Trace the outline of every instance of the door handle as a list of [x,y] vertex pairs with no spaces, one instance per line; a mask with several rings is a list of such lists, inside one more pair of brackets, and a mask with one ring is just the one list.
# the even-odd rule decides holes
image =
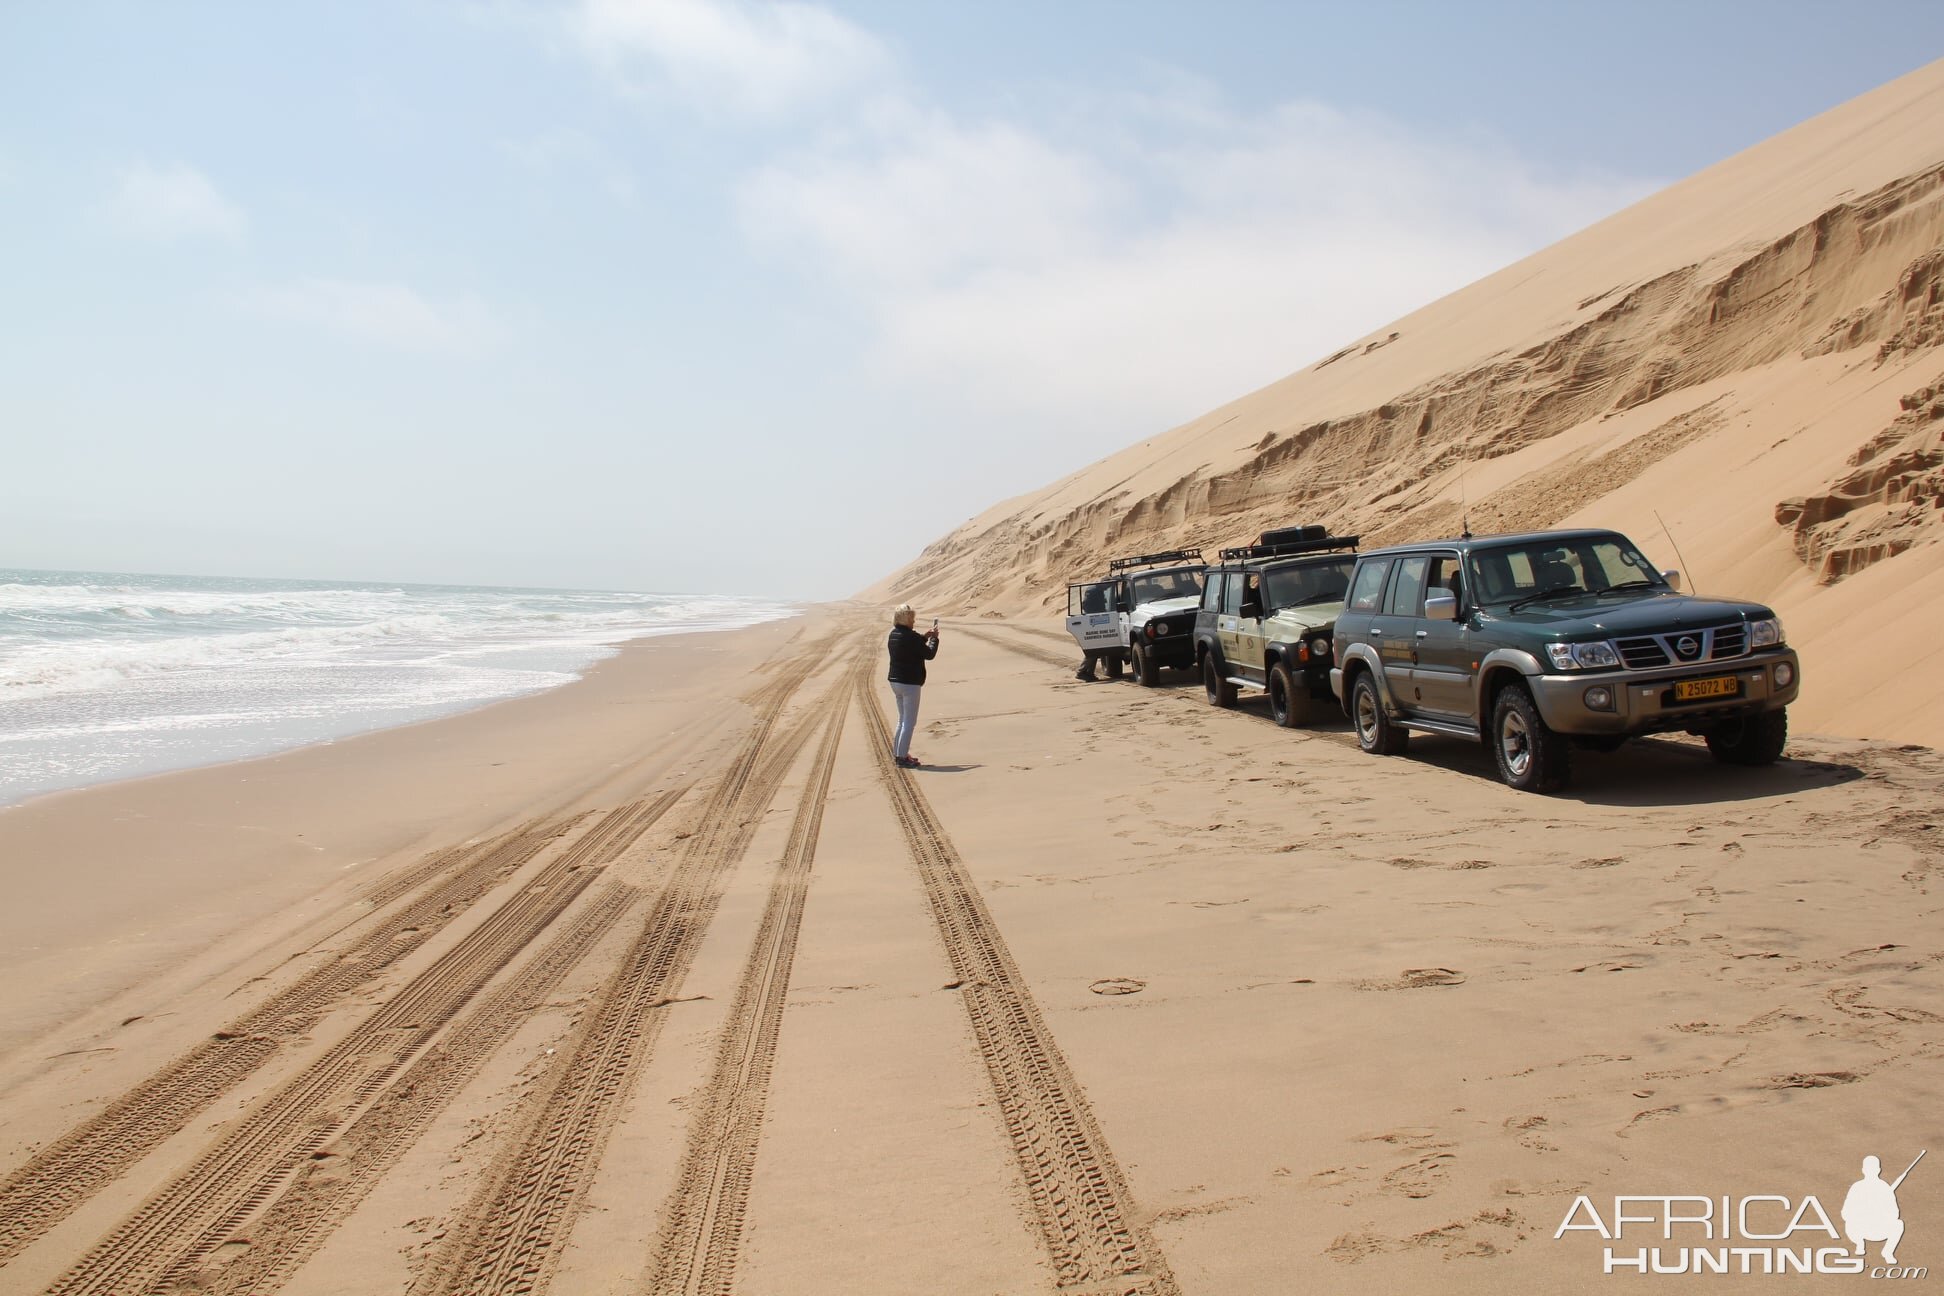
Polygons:
[[1428,636],[1428,630],[1418,630],[1416,633],[1416,638],[1422,639]]
[[1374,637],[1379,637],[1383,635],[1384,631],[1380,628],[1376,627],[1371,627],[1368,633]]

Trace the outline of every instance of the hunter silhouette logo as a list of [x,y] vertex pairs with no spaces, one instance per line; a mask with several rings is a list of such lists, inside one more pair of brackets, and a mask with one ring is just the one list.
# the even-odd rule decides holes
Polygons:
[[1886,1183],[1882,1180],[1880,1160],[1875,1155],[1865,1156],[1861,1167],[1863,1177],[1852,1185],[1844,1201],[1841,1213],[1845,1235],[1854,1246],[1856,1255],[1862,1256],[1869,1242],[1882,1242],[1881,1258],[1886,1265],[1896,1265],[1895,1249],[1903,1235],[1905,1226],[1900,1216],[1896,1193],[1928,1149],[1920,1153],[1894,1182]]
[[[1927,1278],[1928,1268],[1899,1265],[1896,1253],[1906,1231],[1896,1193],[1927,1153],[1921,1150],[1899,1176],[1886,1183],[1877,1155],[1863,1157],[1860,1177],[1850,1186],[1840,1209],[1841,1231],[1818,1197],[1763,1193],[1740,1196],[1688,1194],[1615,1195],[1607,1214],[1586,1194],[1576,1197],[1554,1234],[1555,1241],[1572,1232],[1594,1232],[1605,1241],[1601,1266],[1605,1274],[1848,1274],[1897,1279]],[[1864,1257],[1871,1244],[1878,1246],[1882,1264],[1872,1264]]]

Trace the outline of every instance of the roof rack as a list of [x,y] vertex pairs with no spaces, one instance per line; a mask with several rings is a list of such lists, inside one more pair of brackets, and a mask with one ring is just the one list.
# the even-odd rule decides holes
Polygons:
[[1122,558],[1113,560],[1109,564],[1109,572],[1119,572],[1135,567],[1174,561],[1201,561],[1202,551],[1197,547]]
[[[1266,559],[1341,549],[1355,550],[1360,541],[1360,536],[1338,536],[1321,535],[1309,538],[1284,540],[1280,542],[1264,543],[1222,549],[1219,556],[1224,560],[1241,560]],[[1265,538],[1278,533],[1265,533]]]

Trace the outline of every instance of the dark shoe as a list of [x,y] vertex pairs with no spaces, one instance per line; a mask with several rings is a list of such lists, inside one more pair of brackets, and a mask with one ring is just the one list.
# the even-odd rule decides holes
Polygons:
[[921,767],[921,762],[913,757],[907,756],[895,758],[895,763],[902,768],[917,768]]
[[1085,671],[1076,671],[1076,679],[1087,682],[1097,682],[1098,677],[1094,674],[1089,673]]

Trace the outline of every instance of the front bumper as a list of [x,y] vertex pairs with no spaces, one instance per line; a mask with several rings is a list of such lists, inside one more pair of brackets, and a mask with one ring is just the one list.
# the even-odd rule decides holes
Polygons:
[[1189,631],[1161,636],[1153,639],[1144,640],[1144,648],[1154,659],[1158,665],[1166,667],[1186,667],[1195,665],[1195,646],[1192,627]]
[[[1800,663],[1794,651],[1785,647],[1727,661],[1669,670],[1552,674],[1527,678],[1534,700],[1548,728],[1567,734],[1629,734],[1699,727],[1737,715],[1777,710],[1792,703],[1800,693]],[[1729,677],[1738,681],[1736,695],[1688,701],[1674,700],[1674,686],[1683,681]],[[1608,691],[1612,706],[1599,709],[1587,703],[1588,690],[1603,689]],[[1777,667],[1787,666],[1788,683],[1777,684]]]

